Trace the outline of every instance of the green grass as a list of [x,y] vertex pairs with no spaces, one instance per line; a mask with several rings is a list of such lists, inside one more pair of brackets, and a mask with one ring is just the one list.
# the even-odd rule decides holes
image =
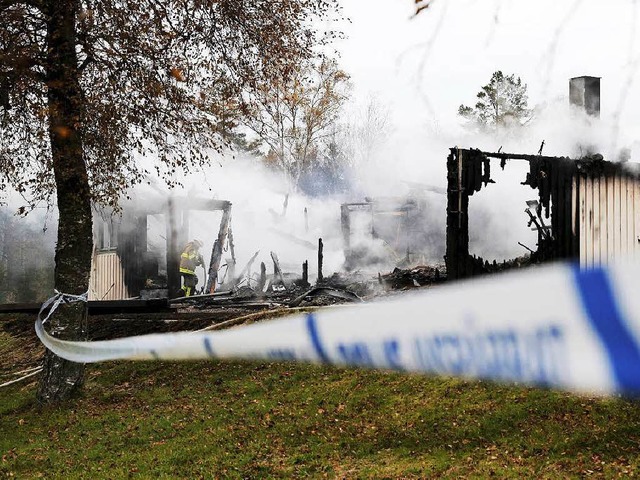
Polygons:
[[362,478],[505,477],[510,478],[627,477],[640,469],[640,404],[620,399],[591,399],[555,392],[485,383],[303,365],[205,362],[189,363],[132,363],[118,362],[91,367],[83,395],[62,407],[40,409],[34,404],[34,385],[14,386],[0,390],[0,476],[62,478],[215,478],[271,478],[294,477]]

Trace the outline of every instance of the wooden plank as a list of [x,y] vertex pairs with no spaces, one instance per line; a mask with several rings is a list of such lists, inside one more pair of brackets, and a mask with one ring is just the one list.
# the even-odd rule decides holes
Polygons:
[[634,233],[628,237],[630,237],[630,241],[633,246],[633,258],[637,260],[640,259],[640,243],[638,243],[638,238],[640,238],[640,181],[635,179],[632,182],[634,187],[629,189],[629,201],[631,204],[629,208],[629,216],[633,215],[633,228],[629,229]]
[[625,240],[627,246],[626,253],[626,258],[629,259],[633,258],[636,240],[635,239],[635,230],[634,226],[635,218],[635,199],[634,184],[637,180],[630,178],[627,179],[626,198],[627,208]]
[[612,263],[616,256],[616,251],[619,247],[619,234],[616,228],[619,218],[614,216],[614,209],[616,193],[615,188],[615,176],[610,176],[603,179],[606,183],[606,226],[607,248],[606,255],[607,263]]
[[41,303],[18,303],[14,304],[0,304],[0,314],[9,313],[32,313],[37,314],[41,306]]
[[563,171],[562,177],[562,183],[560,193],[562,195],[564,208],[563,218],[560,227],[564,232],[564,239],[562,255],[563,258],[575,258],[575,254],[574,241],[575,237],[574,232],[575,215],[573,179],[566,171]]
[[600,202],[599,197],[599,179],[595,177],[592,180],[592,201],[591,205],[592,213],[592,265],[597,265],[601,262],[599,256],[600,250],[600,211],[599,206]]
[[583,176],[577,176],[576,179],[578,183],[579,200],[579,217],[578,215],[579,223],[578,229],[579,233],[579,252],[580,264],[583,269],[587,266],[587,235],[588,231],[587,226],[588,220],[586,196],[587,198],[586,178]]
[[[579,206],[578,202],[580,201],[580,186],[578,177],[574,174],[571,178],[571,254],[575,256],[577,252],[578,260],[581,260],[579,241],[580,243],[580,227]],[[577,245],[577,251],[575,250]]]
[[271,250],[270,255],[272,259],[274,268],[274,278],[278,278],[280,280],[281,286],[285,284],[282,272],[280,267],[279,260],[276,253],[272,251]]
[[618,235],[618,249],[616,258],[623,258],[627,256],[629,251],[629,243],[627,239],[627,179],[619,175],[616,175],[616,192],[615,215],[618,222],[618,228],[616,232]]
[[165,216],[166,222],[165,226],[166,252],[167,285],[169,297],[175,296],[179,295],[179,291],[181,287],[181,280],[179,271],[180,261],[180,254],[178,242],[178,213],[174,199],[170,197],[167,201],[167,211]]
[[614,223],[615,245],[615,257],[619,258],[622,252],[623,242],[621,234],[621,225],[620,221],[621,217],[621,202],[622,198],[621,193],[621,180],[620,176],[616,175],[613,177],[614,189],[614,194],[613,215]]
[[628,258],[634,254],[633,235],[634,237],[634,226],[635,221],[633,217],[633,185],[635,181],[622,175],[620,178],[620,213],[622,240],[623,245],[622,250],[624,258]]
[[231,206],[223,212],[217,239],[214,241],[208,274],[208,279],[205,291],[208,293],[214,293],[217,286],[218,271],[220,267],[221,258],[223,250],[224,244],[227,238],[231,212]]
[[585,263],[585,267],[591,267],[593,264],[593,210],[592,206],[593,202],[593,183],[591,177],[584,177],[585,188],[584,201],[585,201],[584,214],[584,242],[585,248],[584,253]]
[[[88,302],[89,313],[93,315],[111,313],[148,313],[160,311],[165,311],[169,309],[168,299],[155,299],[143,300],[135,299],[133,300],[109,300],[103,301],[97,300]],[[0,313],[32,313],[37,314],[41,306],[41,303],[29,303],[25,304],[4,304],[0,305]]]
[[607,224],[607,182],[606,178],[603,174],[599,179],[599,193],[600,197],[599,206],[600,221],[599,225],[600,237],[600,254],[599,256],[601,265],[605,265],[608,261],[607,244],[607,237],[608,233]]

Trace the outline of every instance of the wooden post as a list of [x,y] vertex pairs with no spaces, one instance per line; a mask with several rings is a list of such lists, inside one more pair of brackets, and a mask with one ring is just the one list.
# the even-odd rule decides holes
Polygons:
[[317,283],[324,281],[323,274],[322,270],[323,266],[323,243],[322,238],[319,238],[318,245],[318,272]]
[[231,217],[229,221],[228,233],[229,249],[231,256],[230,272],[231,276],[230,278],[235,278],[235,269],[237,262],[235,252],[235,246],[233,232],[231,225]]
[[246,274],[248,280],[248,284],[250,287],[250,282],[251,268],[260,251],[258,250],[250,259],[246,265],[237,277],[232,277],[233,282],[232,287],[239,283]]
[[446,254],[445,258],[448,279],[457,279],[466,277],[470,274],[468,266],[469,262],[469,243],[468,216],[469,194],[464,188],[463,177],[463,151],[453,147],[447,161],[447,176],[448,180],[447,193],[447,209]]
[[266,266],[264,262],[261,262],[260,271],[260,275],[258,284],[257,289],[258,291],[262,291],[266,282]]
[[282,272],[280,268],[279,261],[276,253],[275,252],[271,252],[271,256],[273,261],[274,267],[274,277],[278,277],[279,279],[283,286],[284,284],[284,280]]
[[302,280],[303,284],[308,285],[308,261],[304,261],[302,265]]
[[211,259],[208,274],[208,279],[206,289],[206,293],[214,293],[217,285],[218,272],[220,265],[224,244],[227,238],[229,227],[231,208],[231,203],[224,209],[220,225],[218,236],[213,245]]
[[167,269],[167,285],[169,298],[174,298],[178,295],[180,295],[179,291],[181,287],[181,283],[179,271],[180,265],[180,254],[178,244],[176,222],[176,214],[174,200],[170,197],[167,202],[166,225],[166,243],[167,251],[166,255]]
[[350,259],[351,255],[350,242],[351,233],[350,222],[350,211],[348,205],[341,205],[341,227],[343,238],[343,247],[347,266],[350,266]]

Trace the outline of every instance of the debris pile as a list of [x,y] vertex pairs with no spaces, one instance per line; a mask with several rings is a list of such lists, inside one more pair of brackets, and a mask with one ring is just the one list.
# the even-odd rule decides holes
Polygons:
[[444,266],[417,266],[409,269],[403,269],[395,268],[391,273],[384,275],[379,275],[379,283],[387,289],[402,290],[429,286],[446,281],[446,271]]

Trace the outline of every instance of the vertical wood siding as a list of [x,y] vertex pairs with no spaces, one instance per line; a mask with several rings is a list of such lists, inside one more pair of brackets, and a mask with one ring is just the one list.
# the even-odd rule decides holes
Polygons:
[[580,264],[585,267],[608,263],[618,258],[625,258],[629,259],[640,258],[640,195],[640,180],[618,174],[595,176],[578,176],[573,184],[573,196],[578,199],[573,208],[579,208],[576,216],[579,222],[580,256]]
[[124,282],[124,274],[121,262],[116,252],[99,252],[93,256],[90,282],[89,297],[90,300],[122,300],[130,297]]

